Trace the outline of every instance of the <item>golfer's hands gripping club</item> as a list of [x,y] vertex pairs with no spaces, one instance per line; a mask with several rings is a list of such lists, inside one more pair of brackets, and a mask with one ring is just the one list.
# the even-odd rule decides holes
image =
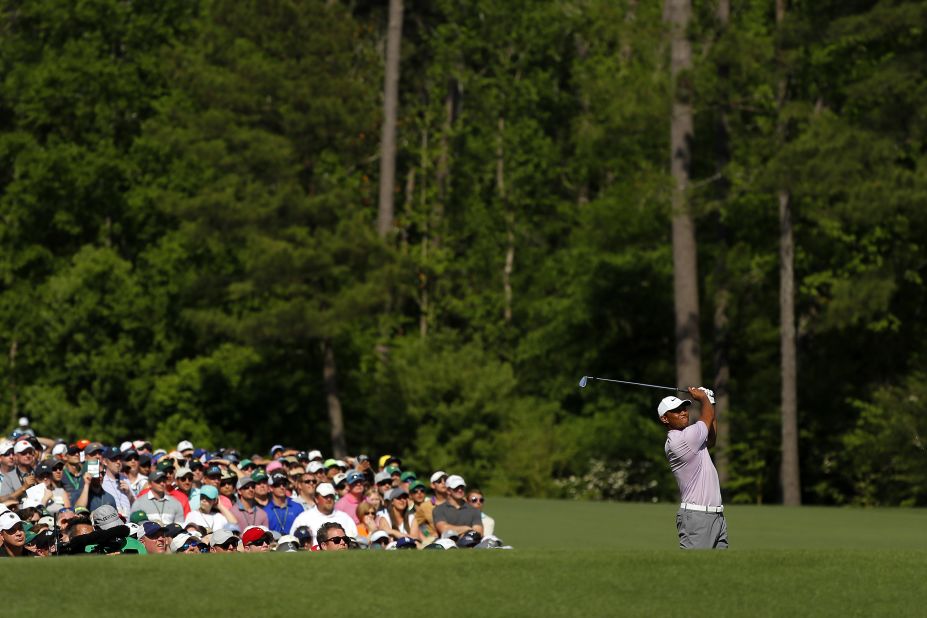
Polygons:
[[689,387],[689,394],[695,399],[701,402],[706,400],[713,405],[715,404],[715,400],[713,391],[704,387]]

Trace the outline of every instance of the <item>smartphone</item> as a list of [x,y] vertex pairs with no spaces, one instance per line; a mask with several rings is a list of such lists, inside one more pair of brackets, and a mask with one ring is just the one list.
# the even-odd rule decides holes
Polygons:
[[100,472],[100,462],[97,460],[92,460],[87,463],[87,468],[89,473],[94,477],[98,477]]

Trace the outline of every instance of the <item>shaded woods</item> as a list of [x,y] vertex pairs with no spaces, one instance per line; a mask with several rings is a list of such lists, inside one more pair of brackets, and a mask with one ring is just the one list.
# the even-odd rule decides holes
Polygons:
[[[25,414],[40,434],[117,442],[130,436],[263,451],[278,441],[335,452],[400,453],[413,470],[451,467],[488,491],[518,495],[654,500],[675,497],[654,412],[659,393],[600,384],[580,392],[576,380],[584,374],[663,384],[697,377],[718,389],[726,442],[717,456],[730,502],[779,502],[785,496],[791,503],[927,504],[927,350],[924,277],[927,272],[927,91],[927,3],[914,1],[712,2],[611,0],[323,1],[6,2],[0,3],[0,328],[4,353],[0,381],[5,424]],[[796,432],[783,431],[783,410],[794,409]]]

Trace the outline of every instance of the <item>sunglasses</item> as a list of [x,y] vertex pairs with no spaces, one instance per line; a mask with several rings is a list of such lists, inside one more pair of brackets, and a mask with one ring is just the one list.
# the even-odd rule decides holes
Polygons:
[[217,546],[226,551],[230,551],[234,549],[237,549],[238,543],[235,541],[230,540],[224,544],[221,544]]
[[249,543],[246,545],[250,547],[259,546],[264,546],[269,544],[269,540],[265,537],[263,537],[255,541]]
[[187,481],[192,482],[193,480],[193,476],[192,474],[188,474],[178,478],[177,480],[183,481]]
[[126,462],[139,461],[139,457],[135,456],[131,456],[123,460]]
[[392,485],[392,481],[390,480],[385,480],[387,481],[382,481],[377,484],[378,487],[383,486],[390,486]]
[[197,549],[201,553],[209,553],[209,547],[200,543],[193,543],[188,543],[181,547],[180,552],[186,552],[192,549]]
[[337,545],[346,544],[348,541],[346,536],[338,536],[334,537],[331,537],[324,542],[333,543]]
[[482,497],[471,497],[470,500],[471,503],[480,503],[480,504],[484,503],[484,498]]
[[220,486],[233,486],[237,483],[236,482],[232,480],[225,480],[220,482]]
[[422,488],[417,488],[413,490],[412,489],[412,493],[425,493],[425,490]]
[[61,471],[64,469],[64,465],[63,463],[61,464],[57,464],[54,466],[52,468],[53,471]]
[[317,479],[313,478],[309,478],[307,479],[302,479],[301,482],[305,484],[316,484],[317,486],[318,482]]

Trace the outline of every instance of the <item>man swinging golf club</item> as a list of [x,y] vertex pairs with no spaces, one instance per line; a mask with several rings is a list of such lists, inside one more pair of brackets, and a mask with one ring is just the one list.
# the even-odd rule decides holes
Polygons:
[[701,418],[692,425],[688,425],[688,410],[693,401],[670,396],[663,399],[658,406],[659,421],[668,429],[665,452],[680,490],[681,502],[676,518],[680,547],[684,549],[724,549],[728,547],[727,529],[723,511],[718,474],[708,452],[708,447],[714,446],[717,432],[713,392],[703,387],[690,387],[687,392],[701,404]]

